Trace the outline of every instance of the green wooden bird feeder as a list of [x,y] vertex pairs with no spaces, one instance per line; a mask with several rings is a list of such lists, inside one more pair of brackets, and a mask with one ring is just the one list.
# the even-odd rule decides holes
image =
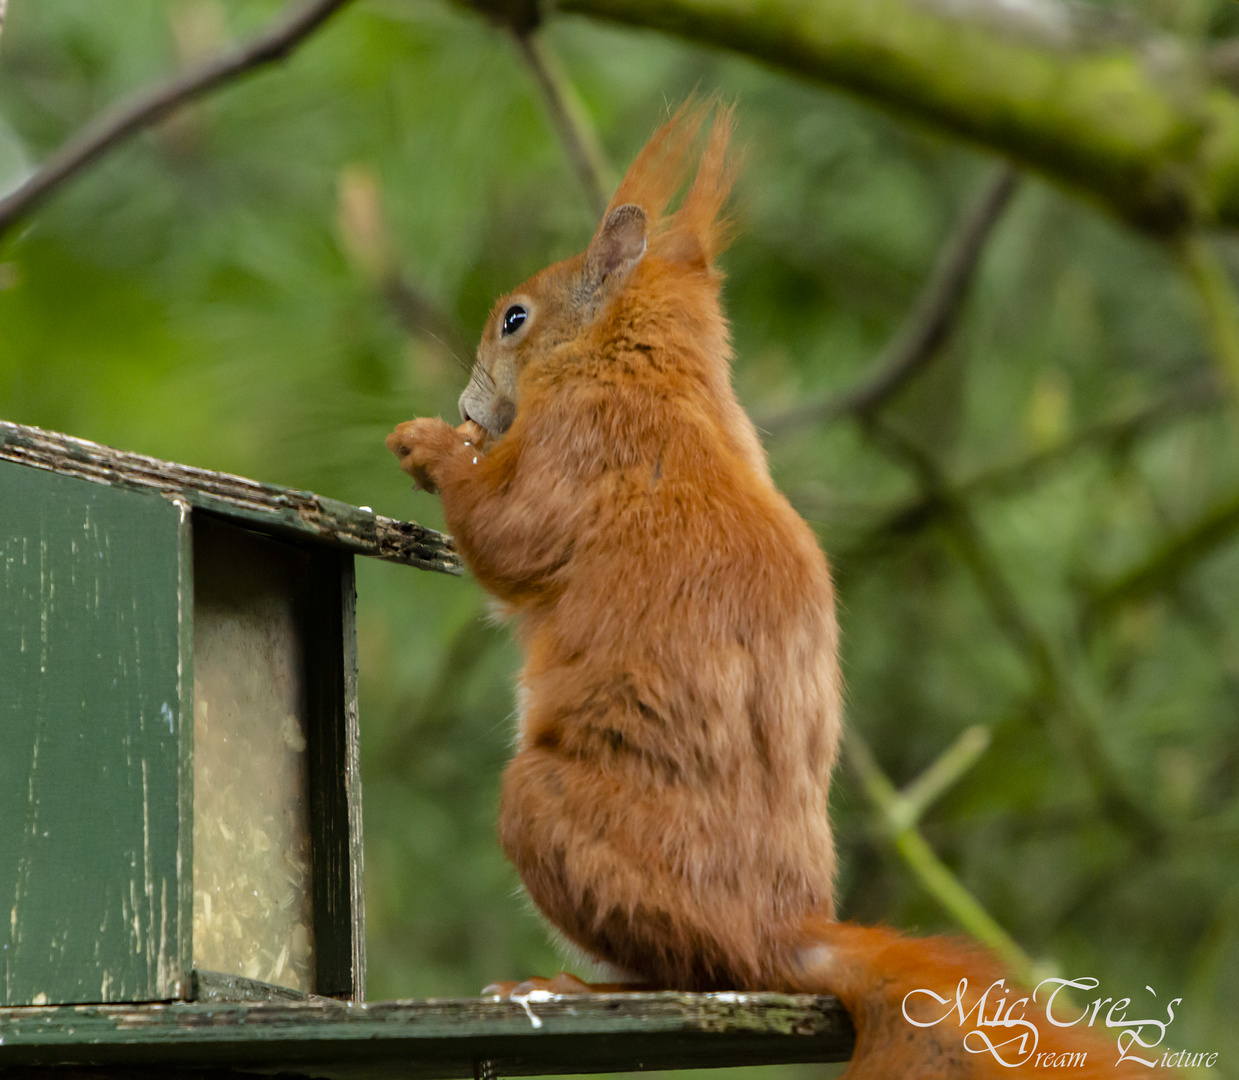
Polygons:
[[0,891],[0,1005],[189,1000],[204,993],[243,997],[275,987],[353,1000],[362,999],[365,963],[355,670],[353,553],[357,552],[448,571],[457,566],[446,539],[435,533],[315,496],[140,457],[29,428],[0,423]]

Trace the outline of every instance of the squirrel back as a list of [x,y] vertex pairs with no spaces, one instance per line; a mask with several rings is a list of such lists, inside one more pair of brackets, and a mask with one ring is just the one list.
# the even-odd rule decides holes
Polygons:
[[859,1048],[848,1077],[988,1075],[955,1032],[916,1027],[902,1018],[900,1000],[922,980],[938,993],[953,993],[961,969],[993,974],[988,958],[936,938],[921,942],[834,921],[834,855],[828,811],[829,783],[842,732],[838,636],[830,574],[815,537],[771,482],[760,440],[730,387],[731,348],[714,259],[727,239],[722,213],[733,174],[725,153],[732,126],[730,110],[718,109],[693,179],[675,212],[666,209],[684,182],[710,108],[689,103],[655,134],[630,168],[585,252],[543,270],[496,303],[481,337],[476,365],[460,402],[464,425],[421,419],[401,424],[387,442],[419,484],[442,494],[445,517],[466,563],[514,620],[523,652],[516,752],[504,776],[499,827],[502,844],[537,907],[581,951],[644,984],[683,990],[740,989],[837,992],[857,1024]]

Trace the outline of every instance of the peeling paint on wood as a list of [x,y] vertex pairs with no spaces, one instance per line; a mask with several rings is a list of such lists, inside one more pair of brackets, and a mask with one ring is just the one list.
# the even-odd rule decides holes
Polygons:
[[127,1075],[139,1064],[155,1072],[171,1067],[277,1071],[295,1077],[472,1077],[480,1061],[490,1062],[498,1076],[847,1060],[855,1038],[849,1019],[836,999],[772,994],[644,994],[554,995],[532,1004],[542,1026],[534,1029],[520,1003],[489,998],[360,1004],[326,1001],[252,1004],[0,1009],[0,1068],[73,1064],[84,1071],[89,1066]]
[[460,574],[463,569],[449,537],[416,524],[387,518],[322,496],[116,450],[95,443],[0,420],[0,459],[111,486],[158,493],[183,499],[196,508],[251,521],[268,531],[305,534],[352,552],[445,573]]
[[[183,999],[190,996],[195,872],[210,877],[195,855],[195,643],[228,623],[250,628],[259,605],[279,599],[282,669],[252,670],[275,662],[275,639],[250,642],[224,661],[228,685],[244,683],[250,707],[272,712],[273,727],[243,723],[223,735],[248,742],[262,728],[281,752],[291,744],[281,725],[293,721],[309,782],[263,772],[263,805],[247,805],[242,825],[252,826],[254,865],[243,866],[230,842],[216,852],[216,879],[235,874],[258,899],[247,947],[277,941],[266,960],[234,971],[291,983],[298,952],[311,952],[294,980],[331,996],[361,1000],[365,972],[354,612],[353,543],[319,527],[290,529],[281,513],[228,502],[167,480],[194,471],[0,423],[0,720],[7,747],[0,754],[0,1006]],[[287,846],[264,824],[265,803],[299,796],[310,823],[299,831],[299,862],[307,868],[300,936],[276,932],[261,901],[288,876]],[[22,447],[58,440],[100,468],[104,453],[145,473],[142,482],[117,482],[117,471],[81,476],[62,453],[53,464],[8,460],[15,431]],[[364,511],[230,477],[200,474],[269,494],[287,507],[310,499],[337,524],[365,519]],[[277,709],[260,690],[281,671],[291,682]],[[215,589],[199,594],[195,581],[197,563],[215,568]],[[203,675],[203,711],[220,687]],[[213,968],[237,957],[203,954]],[[267,849],[276,865],[257,871]]]
[[167,501],[0,462],[0,725],[5,745],[0,757],[0,901],[8,916],[0,922],[0,1002],[139,1000],[182,996],[189,957],[182,955],[188,927],[182,925],[182,874],[188,871],[178,816],[185,707],[182,667],[183,566],[188,536],[181,508]]

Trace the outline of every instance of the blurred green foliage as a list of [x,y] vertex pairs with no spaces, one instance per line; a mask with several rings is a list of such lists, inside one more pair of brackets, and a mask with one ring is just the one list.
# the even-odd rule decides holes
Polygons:
[[[436,0],[360,0],[321,31],[287,66],[223,90],[118,150],[63,190],[0,247],[0,416],[184,462],[307,489],[442,528],[437,500],[411,491],[382,442],[394,423],[421,413],[454,416],[466,355],[495,295],[584,243],[593,226],[587,202],[511,40],[480,19]],[[921,498],[916,472],[873,430],[850,420],[769,440],[775,478],[817,528],[838,573],[850,720],[897,785],[911,781],[969,724],[992,729],[992,747],[922,823],[937,852],[1024,949],[1070,976],[1098,976],[1108,996],[1183,997],[1171,1042],[1239,1058],[1239,548],[1237,520],[1122,604],[1090,608],[1090,598],[1239,494],[1239,440],[1233,408],[1193,407],[1123,438],[1097,440],[1008,486],[972,489],[965,510],[988,559],[989,579],[970,563],[951,513],[899,514]],[[563,17],[543,31],[591,114],[611,162],[621,170],[666,110],[696,88],[736,100],[745,163],[734,201],[739,238],[724,259],[740,396],[756,416],[853,384],[901,321],[956,219],[992,168],[984,155],[777,72],[680,42]],[[487,981],[555,970],[560,962],[493,839],[497,786],[510,742],[516,652],[473,583],[368,562],[358,567],[370,997],[472,995]],[[1178,391],[1213,367],[1192,291],[1168,248],[1031,178],[996,229],[957,333],[934,367],[898,398],[880,421],[933,459],[951,483],[1054,447],[1093,424]],[[268,0],[12,0],[0,47],[0,185],[10,187],[65,137],[116,97],[261,26],[279,7]],[[842,769],[834,793],[844,915],[928,932],[955,928],[892,853],[858,784]],[[1096,789],[1061,732],[1064,693],[1096,733],[1113,768],[1163,830],[1151,844],[1103,813]],[[1227,0],[1147,0],[1142,16],[1181,36],[1221,38],[1239,31],[1239,7]],[[996,587],[1049,649],[1062,686],[1048,686],[1028,648],[995,606]],[[434,336],[406,326],[409,296],[436,317]],[[1215,246],[1237,268],[1239,247],[1226,235]]]

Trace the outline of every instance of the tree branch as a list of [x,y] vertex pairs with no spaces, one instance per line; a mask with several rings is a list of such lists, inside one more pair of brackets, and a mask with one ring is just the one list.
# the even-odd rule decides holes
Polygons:
[[389,307],[409,333],[432,342],[449,354],[466,373],[470,371],[472,349],[455,319],[401,269],[387,223],[379,181],[373,171],[365,166],[353,165],[341,170],[338,187],[337,225],[342,248],[355,268],[385,299]]
[[1186,43],[1139,39],[1100,14],[1046,0],[1035,4],[1000,4],[991,0],[820,0],[812,5],[788,0],[557,0],[557,9],[675,34],[694,42],[731,49],[775,67],[853,93],[1003,155],[1105,205],[1120,216],[1143,227],[1172,230],[1194,220],[1239,224],[1239,101],[1223,87],[1197,79],[1193,49]]
[[917,824],[931,805],[937,801],[972,768],[988,748],[991,741],[991,731],[984,726],[975,725],[962,732],[952,744],[899,794],[908,825]]
[[[924,805],[911,813],[908,806],[909,794],[921,781],[900,793],[882,772],[867,745],[857,732],[851,731],[845,743],[846,757],[877,813],[883,828],[916,879],[968,933],[994,951],[1020,980],[1028,982],[1033,971],[1032,961],[941,860],[915,826]],[[987,739],[979,739],[975,729],[969,729],[922,776],[922,781],[936,770],[948,774],[930,781],[937,786],[944,780],[952,784],[975,762]],[[942,784],[936,794],[946,788]]]
[[1239,495],[1234,495],[1212,508],[1197,522],[1180,534],[1166,541],[1146,559],[1109,583],[1094,590],[1086,612],[1085,623],[1109,617],[1123,606],[1170,587],[1188,570],[1231,540],[1239,533]]
[[1177,250],[1180,260],[1197,293],[1208,339],[1216,362],[1228,381],[1232,393],[1239,401],[1239,309],[1229,277],[1224,266],[1205,238],[1197,232],[1191,232],[1178,239]]
[[1098,733],[1096,720],[1080,700],[1047,637],[1023,609],[996,556],[991,551],[966,504],[953,499],[940,468],[930,455],[891,427],[874,423],[867,428],[876,440],[915,471],[927,496],[945,506],[945,519],[964,562],[985,597],[1001,630],[1024,657],[1048,696],[1051,708],[1042,721],[1087,775],[1101,801],[1103,813],[1147,850],[1155,849],[1163,840],[1164,830],[1109,760]]
[[456,321],[428,295],[414,285],[404,276],[397,272],[393,272],[383,280],[382,290],[389,304],[406,331],[434,343],[449,354],[467,374],[471,366],[470,357],[474,351]]
[[608,205],[611,183],[608,179],[609,170],[595,131],[573,88],[535,32],[512,28],[511,33],[542,94],[549,117],[582,184],[596,217],[600,220]]
[[82,169],[131,136],[171,114],[182,105],[266,65],[283,60],[349,0],[313,0],[282,13],[271,26],[249,42],[161,84],[142,91],[114,105],[69,138],[60,148],[53,152],[24,184],[0,201],[0,236]]
[[1157,399],[1085,427],[1056,444],[1017,461],[979,471],[961,482],[956,490],[960,499],[967,500],[978,494],[990,495],[1018,490],[1086,450],[1124,447],[1161,429],[1164,425],[1193,417],[1202,412],[1223,406],[1226,401],[1219,378],[1213,372],[1206,372],[1179,385]]
[[997,166],[977,200],[968,206],[954,232],[940,250],[933,271],[911,310],[865,376],[851,389],[819,401],[802,404],[758,421],[758,427],[776,438],[803,426],[830,423],[849,415],[864,417],[875,412],[929,365],[949,340],[982,254],[993,229],[1018,186],[1019,176],[1009,165]]
[[1035,483],[1044,475],[1066,464],[1083,451],[1127,446],[1171,423],[1223,405],[1226,400],[1219,377],[1211,372],[1190,380],[1153,401],[1119,415],[1105,418],[1084,428],[1055,445],[1012,462],[983,469],[949,487],[945,501],[925,492],[886,514],[881,521],[866,532],[862,540],[835,558],[845,564],[876,548],[882,548],[886,538],[915,534],[927,527],[952,505],[971,502],[974,498],[1016,493]]

